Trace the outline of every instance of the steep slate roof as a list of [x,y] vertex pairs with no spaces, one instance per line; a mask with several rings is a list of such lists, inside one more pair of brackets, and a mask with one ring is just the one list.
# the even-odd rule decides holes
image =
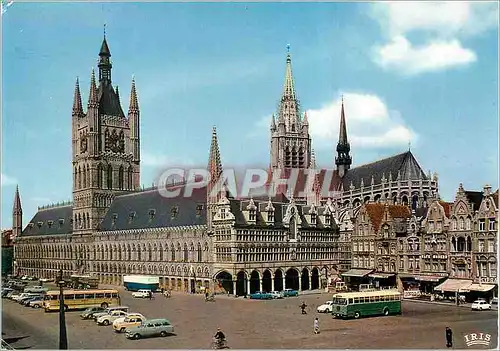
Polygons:
[[472,205],[473,203],[473,211],[478,210],[482,201],[483,197],[483,192],[479,191],[465,191],[466,196],[468,200]]
[[125,117],[124,113],[121,107],[120,101],[118,96],[114,90],[111,84],[100,84],[98,89],[99,109],[99,115],[109,115],[114,116]]
[[388,205],[376,203],[370,203],[364,205],[366,209],[367,213],[370,218],[373,228],[377,231],[379,230],[381,225],[386,206],[390,215],[394,219],[405,219],[410,217],[411,215],[410,209],[406,206],[402,205]]
[[[192,196],[187,197],[182,196],[184,185],[177,187],[170,187],[171,191],[177,188],[181,189],[180,196],[169,198],[164,196],[155,188],[140,192],[115,197],[113,202],[100,226],[101,231],[125,230],[185,226],[198,225],[202,225],[206,224],[206,188],[196,189],[193,190]],[[173,217],[172,212],[175,207],[177,210],[177,215]],[[203,208],[199,214],[199,207],[201,204]],[[151,210],[154,210],[154,215],[150,215]],[[135,213],[132,218],[131,213]]]
[[452,208],[453,203],[443,202],[445,201],[439,201],[439,203],[443,208],[445,212],[446,217],[449,218],[450,218],[451,210],[451,206]]
[[[21,237],[44,235],[57,235],[72,234],[72,213],[73,208],[72,205],[65,206],[57,207],[46,209],[42,209],[37,212],[30,222],[34,225],[29,224],[22,232]],[[60,220],[64,220],[62,224],[60,224]],[[49,221],[53,222],[49,227]]]
[[422,170],[420,166],[410,150],[403,153],[368,164],[349,169],[343,179],[344,190],[348,190],[352,182],[355,188],[359,188],[361,183],[361,179],[363,179],[364,187],[367,187],[371,185],[372,174],[373,175],[375,184],[382,184],[382,176],[384,175],[386,179],[389,179],[389,174],[392,174],[392,180],[396,182],[399,171],[401,180],[416,180],[421,179],[425,180],[428,178]]
[[499,206],[499,195],[498,197],[499,193],[499,190],[497,189],[492,195],[493,199],[495,202],[496,207],[498,208]]

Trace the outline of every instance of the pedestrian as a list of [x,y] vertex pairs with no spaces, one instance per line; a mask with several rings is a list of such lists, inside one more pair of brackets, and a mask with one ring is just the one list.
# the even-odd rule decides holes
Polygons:
[[308,306],[304,303],[306,302],[302,302],[301,306],[300,304],[301,312],[303,314],[307,314],[307,311],[306,313],[305,308]]
[[165,293],[164,292],[164,288],[162,286],[161,290],[161,294]]
[[205,300],[208,301],[209,294],[207,289],[205,292]]
[[449,349],[450,348],[453,346],[452,334],[453,335],[451,328],[447,327],[446,328],[446,345]]
[[319,320],[317,316],[314,321],[314,334],[318,334],[320,333],[319,326]]
[[150,291],[148,293],[150,301],[152,298],[152,292]]

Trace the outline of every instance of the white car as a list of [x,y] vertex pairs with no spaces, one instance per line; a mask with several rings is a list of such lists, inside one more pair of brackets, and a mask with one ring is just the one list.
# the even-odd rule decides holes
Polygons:
[[133,297],[138,298],[149,298],[152,293],[151,290],[142,289],[135,292],[133,292],[132,295]]
[[284,298],[284,296],[283,292],[273,291],[270,292],[270,293],[273,297],[273,299],[280,299]]
[[473,302],[471,308],[473,310],[491,310],[491,304],[490,304],[483,300],[477,300]]
[[320,313],[332,313],[333,303],[333,301],[326,301],[325,304],[320,305],[317,309],[317,312]]
[[116,325],[124,322],[125,318],[130,317],[137,317],[141,318],[146,319],[142,314],[138,313],[128,313],[126,316],[120,317],[114,320],[112,324],[114,326]]
[[115,310],[110,313],[111,314],[101,316],[96,319],[96,324],[101,325],[107,326],[111,324],[117,319],[122,317],[126,317],[128,314],[127,312],[120,310]]

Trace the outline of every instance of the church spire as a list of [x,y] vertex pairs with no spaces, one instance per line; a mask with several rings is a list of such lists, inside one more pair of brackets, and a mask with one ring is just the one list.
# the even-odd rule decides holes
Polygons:
[[129,112],[132,111],[138,111],[139,109],[137,94],[135,82],[135,78],[132,79],[132,84],[130,98],[129,108]]
[[76,79],[74,94],[73,111],[73,115],[76,116],[81,116],[83,113],[82,101],[81,96],[78,76]]
[[285,127],[286,132],[299,132],[299,103],[297,99],[294,83],[292,68],[292,64],[290,52],[290,45],[287,45],[287,51],[286,64],[284,85],[282,94],[280,102],[279,115],[279,122],[284,121]]
[[19,191],[19,187],[17,185],[16,188],[15,195],[14,199],[13,210],[12,237],[14,238],[18,236],[22,233],[22,212],[23,214]]
[[282,97],[282,100],[285,99],[295,100],[296,98],[293,75],[292,71],[292,67],[290,51],[290,45],[287,45],[286,69],[285,74],[285,78]]
[[110,58],[111,54],[107,43],[106,36],[106,25],[104,25],[104,34],[103,41],[99,53],[99,61],[98,65],[99,69],[99,84],[111,84],[111,70],[112,66]]
[[342,95],[341,112],[339,138],[336,150],[337,154],[335,161],[339,175],[340,175],[342,178],[350,167],[352,160],[350,154],[350,145],[348,141],[346,123],[345,119],[344,104],[343,96]]
[[218,181],[218,180],[222,174],[222,165],[221,161],[216,128],[214,125],[212,132],[212,137],[211,142],[209,159],[208,166],[208,171],[210,175],[211,179],[210,178],[210,183],[214,183]]

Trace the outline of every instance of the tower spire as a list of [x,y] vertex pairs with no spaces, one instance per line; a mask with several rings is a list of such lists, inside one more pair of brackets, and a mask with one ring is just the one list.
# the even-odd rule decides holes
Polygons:
[[208,167],[208,171],[211,178],[210,183],[216,182],[222,174],[222,165],[221,161],[216,128],[217,127],[213,126],[211,143]]
[[111,71],[112,65],[110,59],[111,55],[108,44],[106,38],[106,25],[104,25],[104,34],[103,39],[99,53],[99,59],[98,63],[99,71],[99,80],[100,84],[111,84]]
[[22,233],[22,212],[23,214],[19,191],[19,187],[17,185],[16,188],[13,207],[13,214],[12,233],[12,237],[14,238],[18,236]]
[[83,113],[82,101],[81,96],[78,76],[76,79],[74,94],[73,111],[73,115],[78,116],[82,115]]
[[132,85],[131,90],[129,107],[129,111],[138,111],[139,109],[137,94],[135,82],[135,78],[133,76],[132,81]]
[[96,85],[95,72],[93,68],[92,69],[91,73],[90,90],[88,104],[90,108],[91,104],[93,108],[94,106],[95,108],[98,104],[98,94]]
[[339,138],[336,150],[337,154],[335,161],[340,176],[343,177],[344,175],[350,167],[352,160],[350,154],[350,145],[348,141],[346,123],[345,119],[344,104],[344,99],[342,95],[341,110],[340,126],[339,133]]

